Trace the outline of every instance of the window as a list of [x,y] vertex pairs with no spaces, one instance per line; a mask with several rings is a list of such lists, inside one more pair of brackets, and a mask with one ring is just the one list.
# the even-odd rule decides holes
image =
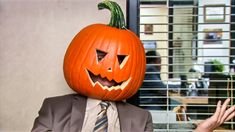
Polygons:
[[[235,63],[234,22],[234,7],[235,0],[222,0],[218,1],[198,0],[140,0],[139,11],[139,35],[144,45],[147,56],[147,66],[146,77],[142,86],[139,92],[140,106],[144,108],[149,109],[153,117],[155,131],[193,131],[197,123],[212,115],[215,110],[216,104],[218,100],[223,100],[227,98],[232,98],[231,104],[234,104],[234,73]],[[216,131],[234,130],[235,121],[231,120],[226,122]]]

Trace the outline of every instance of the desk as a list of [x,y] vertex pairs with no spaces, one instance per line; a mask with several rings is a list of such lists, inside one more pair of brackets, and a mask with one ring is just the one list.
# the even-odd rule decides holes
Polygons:
[[183,105],[192,104],[207,104],[209,103],[208,99],[209,100],[207,96],[191,96],[193,97],[189,96],[184,96],[184,97],[177,93],[169,93],[170,97],[170,99],[174,100],[183,104]]
[[183,106],[183,107],[186,112],[187,108],[187,105],[190,104],[208,104],[209,102],[209,98],[206,96],[191,96],[193,97],[189,96],[181,96],[180,94],[176,93],[169,93],[170,96],[169,96],[171,100],[173,100],[182,104],[179,106]]
[[[177,114],[177,119],[180,121],[188,121],[189,119],[187,113],[188,110],[187,107],[188,104],[197,104],[201,105],[204,104],[208,104],[209,102],[209,100],[207,96],[181,96],[180,94],[176,93],[169,93],[170,100],[173,100],[180,103],[181,104],[173,108],[173,112],[174,110]],[[197,117],[194,118],[197,119]],[[191,116],[190,117],[191,119]]]

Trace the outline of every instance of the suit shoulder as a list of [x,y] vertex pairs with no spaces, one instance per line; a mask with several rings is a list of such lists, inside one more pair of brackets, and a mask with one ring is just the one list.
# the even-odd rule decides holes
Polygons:
[[68,95],[63,95],[59,96],[51,97],[46,98],[45,101],[53,102],[62,101],[62,102],[66,100],[74,98],[76,95],[77,94],[66,94]]
[[53,107],[51,108],[63,107],[67,107],[71,105],[72,105],[72,101],[74,98],[81,97],[77,94],[68,94],[66,95],[51,97],[46,98],[44,101],[45,104],[49,104],[49,105]]

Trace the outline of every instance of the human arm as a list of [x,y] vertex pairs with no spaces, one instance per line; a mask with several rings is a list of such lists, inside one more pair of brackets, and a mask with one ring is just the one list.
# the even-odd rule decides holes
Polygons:
[[197,128],[196,128],[194,132],[211,132],[226,121],[230,120],[231,119],[235,116],[235,106],[233,106],[229,108],[227,108],[228,103],[229,105],[230,99],[229,98],[224,101],[223,105],[222,105],[220,100],[217,104],[217,107],[215,112],[212,116],[201,123],[199,124]]

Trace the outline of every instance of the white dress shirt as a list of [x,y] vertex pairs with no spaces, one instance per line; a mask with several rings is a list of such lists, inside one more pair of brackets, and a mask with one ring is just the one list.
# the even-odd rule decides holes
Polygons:
[[[85,115],[82,130],[82,132],[92,132],[95,126],[96,119],[98,114],[101,110],[101,108],[99,104],[102,101],[100,100],[89,98],[87,98],[87,102]],[[110,105],[107,110],[108,124],[108,132],[120,132],[120,125],[119,121],[117,108],[115,102],[110,102]]]

